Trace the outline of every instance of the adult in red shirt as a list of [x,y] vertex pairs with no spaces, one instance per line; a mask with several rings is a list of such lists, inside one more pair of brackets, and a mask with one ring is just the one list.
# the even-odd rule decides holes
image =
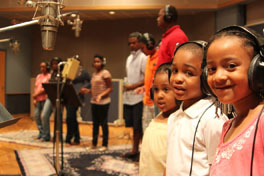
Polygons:
[[179,25],[177,25],[178,14],[177,10],[174,6],[168,5],[167,4],[164,8],[160,9],[157,19],[157,26],[166,31],[162,36],[161,42],[159,48],[158,55],[157,68],[162,64],[167,62],[171,62],[176,46],[180,45],[180,44],[188,41],[188,39],[184,32],[181,29]]

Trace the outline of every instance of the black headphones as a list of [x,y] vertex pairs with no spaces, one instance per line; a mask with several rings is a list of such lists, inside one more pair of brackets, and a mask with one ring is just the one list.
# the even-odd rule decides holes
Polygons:
[[142,37],[141,41],[146,44],[146,48],[149,50],[155,49],[154,48],[156,43],[154,38],[151,34],[147,33],[144,33],[142,36]]
[[248,80],[250,89],[257,93],[263,93],[264,91],[264,45],[264,38],[262,37],[257,36],[257,33],[251,29],[241,26],[230,26],[225,28],[224,28],[217,32],[216,34],[221,32],[228,31],[237,30],[246,33],[254,42],[255,45],[256,43],[256,48],[253,48],[256,50],[257,48],[257,53],[253,58],[250,64],[248,72]]
[[[248,36],[254,43],[255,44],[254,49],[257,53],[253,58],[251,61],[248,72],[248,80],[250,89],[255,92],[260,94],[264,93],[264,76],[263,78],[264,72],[264,38],[258,35],[254,30],[241,26],[231,26],[224,28],[217,32],[216,34],[227,31],[239,31],[243,32],[248,35]],[[259,121],[261,117],[262,113],[264,109],[264,106],[263,106],[258,116],[256,123],[256,129],[255,127],[253,142],[251,155],[250,174],[250,176],[254,175],[253,174],[253,164],[254,160],[255,144],[256,136],[257,134]]]
[[211,90],[208,84],[207,80],[207,76],[206,61],[206,57],[205,53],[207,44],[207,42],[200,40],[196,41],[190,41],[183,43],[176,48],[174,52],[174,57],[175,55],[179,48],[180,48],[184,45],[192,43],[197,45],[201,47],[203,51],[203,56],[201,68],[202,68],[202,73],[200,77],[201,87],[202,92],[207,96],[215,96]]
[[42,61],[45,63],[47,72],[50,72],[50,63],[47,61]]
[[103,57],[102,64],[104,67],[106,64],[106,59],[107,58]]
[[50,64],[51,66],[54,61],[55,61],[59,63],[63,60],[62,59],[58,57],[53,57],[50,62]]
[[177,11],[175,7],[168,4],[168,5],[165,6],[164,11],[164,21],[168,23],[169,23],[177,19],[178,13],[177,15]]
[[[157,69],[154,75],[152,82],[153,84],[154,83],[154,79],[156,75],[159,71],[159,70],[161,67],[165,67],[167,65],[171,65],[171,62],[167,62],[162,64],[157,68]],[[154,92],[153,88],[154,90],[153,85],[152,83],[152,86],[150,89],[150,99],[153,100],[154,100]],[[166,68],[162,70],[169,72],[168,73],[168,80],[170,80],[171,73],[171,69],[170,68]]]
[[93,57],[95,58],[99,58],[102,62],[102,67],[105,67],[106,63],[106,58],[101,55],[97,54]]

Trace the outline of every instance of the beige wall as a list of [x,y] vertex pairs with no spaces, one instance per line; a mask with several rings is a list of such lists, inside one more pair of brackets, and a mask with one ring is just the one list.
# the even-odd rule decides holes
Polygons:
[[[85,21],[82,29],[80,38],[75,38],[74,33],[69,26],[60,27],[57,37],[55,49],[54,51],[43,51],[41,45],[40,31],[39,26],[36,26],[33,31],[33,43],[32,76],[34,78],[39,71],[39,62],[44,59],[50,60],[52,57],[57,56],[64,58],[64,59],[79,53],[82,63],[86,67],[90,73],[94,72],[91,66],[93,54],[98,53],[103,54],[107,59],[107,64],[106,68],[109,69],[112,74],[113,78],[123,78],[125,75],[125,61],[129,53],[129,49],[127,43],[127,37],[129,33],[135,31],[152,33],[155,37],[157,41],[161,38],[162,31],[157,27],[155,18],[139,18],[141,19],[114,20]],[[184,31],[185,31],[190,40],[207,40],[210,35],[214,33],[214,29],[215,21],[213,12],[201,12],[187,15],[183,15],[179,17],[179,23]]]
[[264,1],[262,0],[256,0],[247,5],[247,15],[246,17],[248,26],[250,24],[252,24],[262,22],[263,24],[264,20],[264,11],[263,13],[264,7]]
[[190,40],[208,40],[213,33],[214,35],[215,29],[215,13],[213,12],[202,12],[198,13],[193,13],[189,15],[185,15],[180,18],[179,21],[179,22]]

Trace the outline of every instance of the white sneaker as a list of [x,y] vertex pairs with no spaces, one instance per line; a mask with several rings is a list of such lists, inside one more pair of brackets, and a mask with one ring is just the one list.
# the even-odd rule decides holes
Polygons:
[[93,150],[97,148],[97,146],[93,146],[93,145],[89,147],[86,147],[86,150]]
[[108,149],[106,146],[103,146],[99,148],[99,151],[104,151]]

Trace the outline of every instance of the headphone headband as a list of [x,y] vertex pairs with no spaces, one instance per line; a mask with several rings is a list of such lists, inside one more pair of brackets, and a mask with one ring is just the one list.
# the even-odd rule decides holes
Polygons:
[[150,40],[149,33],[144,33],[143,35],[146,39],[148,43]]
[[164,11],[164,21],[168,23],[173,22],[171,21],[175,21],[177,20],[177,16],[178,16],[177,10],[174,6],[167,4],[166,6],[165,4]]
[[169,9],[170,5],[168,3],[166,6],[165,4],[164,13],[165,15],[169,15]]
[[252,29],[247,28],[247,27],[235,25],[231,25],[233,26],[229,26],[222,29],[216,32],[216,34],[227,31],[238,30],[246,33],[250,35],[250,36],[254,41],[257,45],[260,52],[259,52],[263,57],[264,55],[264,38],[262,37],[258,37],[256,32]]
[[205,41],[199,40],[195,40],[197,41],[191,41],[185,42],[179,45],[176,45],[176,48],[175,48],[173,56],[175,56],[175,55],[178,50],[178,49],[187,44],[188,44],[192,43],[197,45],[201,47],[203,50],[204,51],[205,51],[205,47],[206,49],[208,43]]
[[144,33],[142,36],[141,41],[146,44],[148,50],[152,50],[155,46],[155,40],[152,35],[148,33]]
[[215,96],[211,90],[207,82],[207,73],[206,64],[205,51],[208,43],[205,41],[199,40],[195,40],[197,41],[190,41],[183,43],[176,48],[174,52],[174,57],[175,55],[178,50],[179,49],[183,46],[189,44],[195,44],[199,46],[203,51],[203,55],[201,67],[202,71],[202,73],[200,77],[201,87],[201,89],[203,93],[204,94],[208,96]]

